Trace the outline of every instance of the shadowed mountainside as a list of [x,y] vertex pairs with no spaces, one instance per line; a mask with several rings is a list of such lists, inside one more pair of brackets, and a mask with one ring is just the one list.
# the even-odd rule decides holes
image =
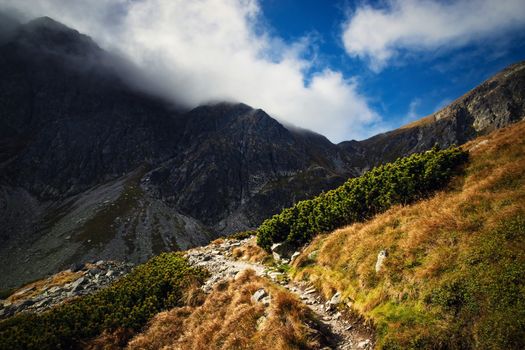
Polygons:
[[251,227],[282,207],[335,186],[359,172],[351,167],[348,155],[323,137],[308,131],[290,131],[264,112],[242,104],[220,103],[196,108],[188,111],[158,98],[131,88],[114,68],[114,59],[87,37],[48,18],[40,18],[19,27],[0,45],[0,70],[4,72],[0,84],[0,193],[1,255],[8,263],[1,267],[1,286],[10,286],[66,266],[72,262],[103,258],[141,261],[161,251],[200,245],[221,234]]

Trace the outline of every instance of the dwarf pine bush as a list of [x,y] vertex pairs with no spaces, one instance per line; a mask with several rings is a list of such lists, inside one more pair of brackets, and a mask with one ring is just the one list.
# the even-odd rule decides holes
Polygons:
[[204,280],[206,273],[198,268],[191,267],[181,253],[163,253],[138,266],[128,275],[122,278],[112,285],[93,294],[55,308],[41,314],[20,314],[0,322],[0,349],[64,349],[79,348],[81,342],[97,336],[106,330],[125,329],[136,333],[156,314],[161,310],[183,305],[184,294],[191,286]]
[[441,188],[450,180],[458,166],[467,160],[467,153],[456,147],[440,150],[436,147],[429,151],[398,159],[394,162],[379,166],[369,171],[360,177],[350,179],[340,187],[322,194],[312,199],[301,201],[268,219],[261,224],[257,231],[258,244],[268,251],[273,243],[285,241],[297,245],[307,243],[316,233],[327,232],[351,223],[365,220],[397,204],[406,204],[429,196],[432,192]]

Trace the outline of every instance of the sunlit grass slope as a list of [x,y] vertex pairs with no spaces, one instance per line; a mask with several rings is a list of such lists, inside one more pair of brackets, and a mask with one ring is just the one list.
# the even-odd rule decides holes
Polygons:
[[[439,192],[431,198],[406,206],[397,206],[364,223],[358,223],[316,238],[295,262],[294,278],[310,280],[322,290],[327,298],[337,291],[341,291],[347,305],[377,325],[379,348],[388,349],[525,349],[525,121],[471,142],[462,148],[469,150],[470,156],[463,175],[456,176],[446,190]],[[378,253],[385,249],[388,255],[378,273],[375,269]]]

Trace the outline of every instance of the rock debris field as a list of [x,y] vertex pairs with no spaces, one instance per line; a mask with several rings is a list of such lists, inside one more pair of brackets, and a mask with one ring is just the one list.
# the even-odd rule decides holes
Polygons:
[[20,312],[41,312],[72,298],[83,295],[90,294],[108,285],[129,272],[134,265],[131,263],[125,263],[101,260],[94,263],[78,264],[73,264],[69,270],[63,271],[46,279],[31,284],[11,295],[6,300],[0,301],[0,319],[6,318]]

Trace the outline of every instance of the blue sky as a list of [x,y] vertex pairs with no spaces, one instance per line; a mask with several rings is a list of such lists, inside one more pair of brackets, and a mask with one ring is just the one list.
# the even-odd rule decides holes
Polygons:
[[[278,35],[290,42],[307,35],[315,36],[318,54],[323,62],[320,66],[327,65],[342,72],[348,77],[358,77],[362,93],[368,97],[371,105],[382,117],[388,128],[395,128],[415,119],[431,114],[459,97],[508,65],[525,59],[525,30],[519,26],[487,40],[477,40],[458,47],[427,50],[415,53],[411,58],[409,54],[377,72],[369,68],[365,60],[350,56],[346,53],[341,37],[342,25],[364,1],[280,0],[263,0],[261,3],[266,23]],[[380,9],[389,7],[383,2],[369,2],[371,6]],[[503,1],[500,6],[506,6]]]
[[519,0],[252,0],[23,0],[0,0],[0,9],[14,10],[28,18],[47,15],[90,36],[105,49],[125,57],[137,67],[134,84],[191,108],[197,105],[219,101],[242,102],[263,110],[283,123],[310,129],[326,136],[334,142],[352,139],[363,139],[394,128],[434,112],[457,98],[509,64],[525,59],[525,0]]

